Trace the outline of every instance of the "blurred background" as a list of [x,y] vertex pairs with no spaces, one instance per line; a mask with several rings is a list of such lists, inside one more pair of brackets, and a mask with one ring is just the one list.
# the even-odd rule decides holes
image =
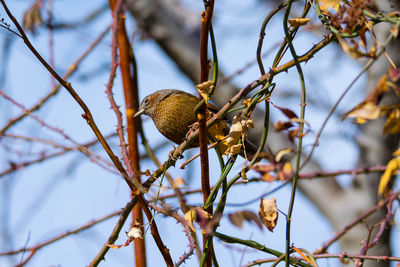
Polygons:
[[[8,122],[25,112],[4,97],[0,98],[0,126],[2,135],[0,142],[0,253],[33,246],[121,209],[130,199],[130,190],[115,170],[99,144],[90,145],[92,156],[88,157],[76,149],[76,144],[86,145],[96,138],[81,115],[82,111],[65,89],[61,88],[33,114],[55,129],[51,129],[29,116],[7,128]],[[200,15],[204,2],[183,0],[134,1],[128,0],[126,6],[128,32],[132,37],[137,62],[140,99],[159,89],[179,89],[196,94],[195,85],[199,78],[199,59]],[[377,203],[377,185],[381,172],[365,175],[341,175],[334,178],[319,178],[301,181],[294,208],[291,240],[294,245],[312,252],[358,216]],[[348,120],[340,121],[340,116],[361,102],[390,65],[385,57],[381,57],[368,72],[359,79],[337,108],[322,134],[309,168],[304,168],[304,173],[315,171],[333,171],[388,164],[392,152],[398,147],[398,136],[382,137],[382,121],[369,122],[361,127]],[[221,73],[215,96],[210,101],[221,107],[235,92],[261,76],[255,60],[260,29],[265,17],[280,1],[254,1],[222,0],[216,2],[213,21]],[[42,25],[27,33],[34,46],[59,74],[64,75],[72,65],[113,22],[107,1],[54,0],[41,2]],[[361,70],[365,60],[355,60],[342,52],[337,43],[331,43],[302,66],[306,77],[307,99],[306,120],[310,126],[304,141],[304,151],[310,151],[316,134],[335,102]],[[22,40],[5,28],[0,28],[0,89],[27,109],[34,106],[53,89],[56,82],[26,47]],[[68,80],[89,107],[97,124],[116,154],[120,155],[119,141],[115,134],[116,119],[105,94],[111,63],[111,35],[109,31],[81,62]],[[119,217],[115,216],[75,235],[70,235],[39,250],[25,266],[83,266],[89,264],[109,236]],[[276,197],[279,210],[286,214],[290,196],[290,185],[274,190],[282,185],[281,181],[270,182],[258,181],[235,187],[228,196],[226,215],[243,209],[258,212],[260,197]],[[248,222],[238,229],[225,216],[218,231],[244,239],[251,239],[283,252],[285,248],[285,217],[281,213],[275,231],[261,230]],[[300,113],[300,83],[295,68],[275,76],[276,87],[271,98],[273,104]],[[182,225],[157,213],[156,218],[161,235],[175,262],[189,249]],[[256,259],[269,258],[267,254],[239,246],[229,245],[215,240],[215,251],[221,266],[242,266]],[[263,61],[267,72],[284,37],[281,11],[272,20],[266,30],[263,49]],[[294,42],[298,54],[304,54],[329,33],[323,29],[313,9],[309,16],[312,23],[301,28]],[[200,189],[199,158],[183,170],[178,167],[199,149],[192,149],[184,153],[185,158],[168,170],[174,178],[183,178],[186,182],[182,189]],[[360,243],[373,223],[367,221],[329,249],[329,253],[360,253]],[[173,145],[158,132],[149,118],[143,117],[144,131],[159,160],[165,162]],[[382,241],[379,254],[400,257],[399,228],[394,222]],[[130,246],[108,252],[101,266],[132,266],[133,250]],[[295,147],[283,133],[275,133],[271,127],[268,145],[274,153],[288,147]],[[148,266],[163,266],[164,262],[148,231],[146,237]],[[5,2],[19,22],[36,1],[14,0]],[[14,266],[28,258],[29,252],[0,257],[0,266]],[[209,151],[211,185],[218,180],[220,171],[215,151]],[[117,103],[122,106],[124,102],[119,71],[112,90]],[[188,195],[188,205],[201,206],[203,197],[199,193]],[[399,65],[398,41],[388,48],[389,56]],[[157,168],[146,156],[142,148],[141,170]],[[379,24],[375,30],[382,43],[390,28]],[[280,110],[271,107],[271,117],[274,122],[286,119]],[[319,266],[341,266],[339,259],[318,260]],[[291,17],[300,17],[304,2],[293,5]],[[164,179],[160,196],[172,194],[168,182]],[[185,266],[198,266],[197,256],[193,255],[186,261]],[[241,170],[244,160],[238,160],[229,179]],[[258,143],[260,126],[250,132],[251,138]],[[0,8],[0,17],[15,30],[4,10]],[[178,207],[176,197],[165,200],[173,207]],[[156,183],[149,195],[156,196],[160,184]],[[116,244],[124,243],[127,236],[122,232]],[[263,118],[255,114],[253,120],[262,126]],[[256,172],[248,172],[248,179],[260,177]],[[292,60],[287,52],[281,63]],[[374,263],[370,266],[390,266],[386,263]],[[129,222],[122,231],[130,231]],[[386,11],[397,7],[383,6]],[[379,1],[382,6],[390,1]]]

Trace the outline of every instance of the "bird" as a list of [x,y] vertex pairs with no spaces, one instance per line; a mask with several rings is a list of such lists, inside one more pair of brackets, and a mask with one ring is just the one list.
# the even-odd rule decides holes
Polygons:
[[[186,138],[191,126],[197,122],[197,117],[194,110],[201,100],[201,99],[191,94],[181,90],[173,89],[163,89],[154,92],[143,99],[134,117],[137,117],[143,114],[147,115],[151,118],[159,132],[174,143],[179,144],[183,142]],[[228,125],[225,122],[221,121],[217,123],[226,135],[229,131]],[[218,108],[207,102],[206,107],[209,112],[214,113],[218,111]],[[247,142],[252,154],[255,154],[257,147],[249,142],[246,141],[246,153],[249,149],[247,147]],[[198,140],[195,140],[191,143],[190,148],[196,147],[200,146]]]

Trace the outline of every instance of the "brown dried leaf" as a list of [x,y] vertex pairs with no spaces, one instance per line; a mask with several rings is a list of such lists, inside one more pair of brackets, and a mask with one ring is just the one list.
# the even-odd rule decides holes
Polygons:
[[400,110],[398,109],[396,109],[391,112],[384,125],[383,130],[383,135],[389,134],[393,134],[400,133]]
[[283,122],[285,121],[278,121],[275,125],[275,131],[280,132],[288,129],[292,127],[293,125],[293,123],[289,121]]
[[395,68],[392,66],[391,65],[388,69],[388,73],[390,78],[393,82],[397,82],[400,78],[400,67],[396,68]]
[[253,122],[250,118],[242,115],[242,113],[239,113],[233,118],[232,125],[230,129],[229,133],[226,138],[223,142],[226,146],[227,148],[224,152],[225,155],[234,155],[239,154],[242,146],[242,144],[238,144],[239,138],[240,138],[244,139],[247,135],[248,128],[252,128],[254,127]]
[[293,19],[289,19],[288,21],[290,26],[295,27],[299,27],[307,24],[310,20],[309,18],[295,18]]
[[277,209],[276,200],[275,198],[271,198],[271,199],[264,200],[266,199],[261,199],[259,213],[258,212],[259,217],[265,226],[272,232],[276,225],[278,218],[278,213]]
[[256,223],[258,227],[262,230],[262,223],[254,212],[247,210],[243,210],[245,211],[240,211],[233,213],[228,214],[228,217],[232,224],[233,224],[239,228],[243,228],[242,227],[244,221],[252,222]]
[[209,90],[213,84],[213,82],[211,81],[207,81],[200,84],[196,85],[196,88],[199,93],[203,98],[207,103],[209,99]]
[[41,9],[43,5],[41,0],[38,0],[24,13],[23,18],[23,27],[30,31],[33,34],[35,34],[36,29],[40,27],[42,25],[43,21],[41,14]]
[[377,105],[379,104],[381,99],[382,99],[383,94],[387,92],[388,91],[390,87],[390,83],[387,80],[387,76],[385,73],[380,79],[378,82],[378,83],[374,89],[367,97],[364,101],[367,101],[372,102]]
[[191,208],[190,210],[185,213],[184,218],[188,225],[190,229],[194,232],[195,232],[195,227],[194,229],[193,221],[194,221],[199,224],[200,228],[204,229],[205,228],[212,217],[211,215],[210,215],[205,211],[199,208]]
[[295,112],[294,112],[287,108],[277,107],[280,111],[283,111],[281,112],[285,114],[284,115],[290,119],[297,118],[298,118],[298,117]]
[[244,167],[243,167],[241,171],[241,177],[243,181],[247,183],[248,181],[247,174]]

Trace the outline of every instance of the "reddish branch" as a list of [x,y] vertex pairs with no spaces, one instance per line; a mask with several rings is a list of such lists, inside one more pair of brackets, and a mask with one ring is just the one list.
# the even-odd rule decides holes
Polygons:
[[[210,194],[209,170],[208,153],[208,148],[207,146],[208,142],[207,129],[206,125],[207,123],[206,106],[204,102],[197,115],[199,126],[199,135],[201,167],[201,178],[203,198],[205,204]],[[205,7],[205,11],[202,15],[202,24],[200,42],[200,62],[201,66],[200,83],[208,81],[210,65],[209,67],[208,50],[208,38],[212,17],[213,16],[214,0],[205,1],[204,0]],[[208,242],[209,238],[207,234],[203,234],[203,252],[207,254],[204,263],[204,266],[208,267],[212,267],[212,244],[211,240]],[[206,211],[211,215],[212,213],[212,205]],[[208,250],[208,254],[206,248],[206,244],[209,243]],[[202,99],[201,95],[199,99]]]
[[[125,15],[123,11],[115,8],[117,4],[115,0],[110,0],[109,3],[113,12],[113,16],[117,21],[117,36],[120,59],[120,67],[122,78],[126,108],[128,143],[128,154],[131,166],[136,172],[140,171],[139,159],[138,136],[138,120],[132,116],[137,112],[139,104],[138,95],[138,90],[136,66],[136,62],[134,62],[134,57],[126,30],[125,25]],[[136,267],[146,266],[146,262],[145,239],[135,239],[134,244]],[[132,212],[132,226],[137,221],[140,225],[143,232],[143,215],[140,206],[135,206]],[[138,174],[136,177],[139,183],[141,178]],[[131,69],[131,63],[134,64],[133,73]],[[134,195],[132,192],[132,198]]]
[[[390,221],[391,220],[393,215],[392,210],[392,201],[390,201],[387,205],[387,212],[385,218],[383,218],[380,222],[376,223],[373,227],[370,228],[368,236],[363,242],[362,248],[360,254],[361,255],[366,255],[368,250],[372,248],[378,244],[387,225]],[[372,233],[376,227],[379,227],[378,231],[375,235],[375,237],[372,242],[369,242],[372,235]],[[356,264],[357,267],[359,267],[363,266],[364,260],[365,259],[357,259]]]
[[[341,260],[342,261],[346,259],[356,259],[371,260],[379,262],[380,261],[395,261],[400,262],[400,257],[384,256],[372,256],[364,255],[352,254],[348,254],[345,252],[341,253],[333,254],[325,254],[313,255],[314,260],[315,259],[332,258],[336,258]],[[242,265],[242,267],[247,267],[264,264],[262,263],[274,262],[278,260],[278,258],[270,258],[266,259],[258,259],[248,263],[249,264]],[[292,256],[293,259],[298,260],[303,260],[303,258],[302,257],[298,257]]]
[[167,209],[169,210],[161,208],[153,204],[149,204],[150,207],[154,210],[167,216],[175,218],[177,221],[183,225],[185,234],[188,238],[189,244],[189,251],[184,253],[180,258],[179,262],[176,263],[175,266],[179,266],[183,263],[184,263],[187,258],[193,254],[196,244],[195,246],[195,241],[192,235],[193,232],[191,230],[184,218],[182,218],[177,212],[173,212],[171,208]]

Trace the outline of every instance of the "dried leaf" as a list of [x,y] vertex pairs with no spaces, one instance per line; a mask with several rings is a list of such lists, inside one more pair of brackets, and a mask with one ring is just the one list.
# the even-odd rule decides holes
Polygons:
[[262,179],[267,182],[273,182],[278,180],[278,177],[276,175],[272,175],[272,174],[267,173],[265,174],[264,175]]
[[378,195],[382,195],[387,187],[387,186],[389,183],[392,176],[396,174],[400,171],[400,157],[396,157],[391,160],[388,163],[385,171],[381,177],[378,191]]
[[184,218],[190,229],[194,232],[196,232],[195,228],[193,224],[193,222],[195,219],[196,214],[194,208],[192,208],[184,214]]
[[184,186],[186,183],[185,179],[181,177],[179,177],[175,179],[175,185],[179,187],[182,186]]
[[284,163],[282,168],[278,171],[278,176],[281,181],[285,181],[292,177],[293,170],[292,166],[289,162],[285,162],[287,163]]
[[350,118],[356,118],[356,123],[361,124],[365,123],[368,120],[376,119],[380,116],[381,112],[380,108],[378,106],[371,102],[362,102],[355,107],[350,111],[345,114],[344,116]]
[[247,183],[248,181],[247,175],[244,166],[241,171],[241,176],[243,181]]
[[397,25],[393,25],[390,30],[390,33],[393,35],[394,39],[397,39],[399,35],[400,29],[400,27]]
[[[308,251],[304,249],[300,248],[296,248],[295,246],[292,246],[293,251],[294,250],[302,256],[304,260],[311,264],[311,266],[319,266],[316,263],[315,259],[312,254]],[[308,256],[308,257],[303,253],[304,251]]]
[[278,121],[275,125],[275,131],[280,132],[288,129],[292,127],[293,125],[293,123],[289,121],[283,122],[285,121]]
[[238,144],[238,142],[240,138],[244,139],[247,135],[248,128],[252,128],[254,127],[253,122],[251,119],[245,116],[242,116],[242,113],[240,113],[234,117],[232,123],[229,133],[223,143],[226,145],[226,149],[224,152],[225,155],[234,155],[239,154],[242,146],[242,144]]
[[284,115],[290,119],[297,118],[298,118],[298,117],[295,112],[294,112],[287,108],[277,107],[280,111],[283,111],[281,112],[285,114]]
[[397,157],[400,156],[400,148],[398,148],[394,153],[393,151],[393,156]]
[[272,232],[276,225],[278,218],[278,213],[277,209],[276,200],[275,198],[271,198],[271,199],[264,200],[266,199],[261,199],[259,213],[258,212],[259,217],[265,226]]
[[356,59],[360,58],[364,56],[362,52],[355,46],[352,46],[348,45],[346,41],[342,38],[338,38],[340,44],[344,52],[350,56]]
[[235,144],[237,145],[233,145],[227,146],[229,147],[225,150],[224,154],[227,155],[235,155],[239,154],[241,150],[243,145],[241,144]]
[[400,110],[398,109],[396,109],[391,112],[384,125],[383,130],[383,135],[389,134],[393,134],[400,133]]
[[[285,148],[287,149],[283,149],[278,152],[275,157],[275,161],[278,162],[282,162],[282,159],[285,159],[292,156],[294,151],[294,149],[292,148]],[[286,161],[288,160],[283,160]]]
[[202,209],[200,208],[195,208],[195,222],[199,224],[200,228],[204,229],[205,228],[206,228],[208,223],[209,223],[212,218],[212,216]]
[[326,12],[328,12],[330,8],[335,9],[333,10],[339,11],[340,7],[340,0],[317,0],[320,6],[321,11]]
[[128,231],[130,232],[126,232],[126,234],[128,238],[125,242],[125,243],[121,245],[109,244],[105,244],[109,247],[115,249],[119,249],[127,246],[137,238],[139,238],[143,239],[143,234],[138,221],[136,219],[134,226]]
[[36,29],[40,27],[43,21],[41,14],[41,8],[43,7],[42,0],[38,0],[24,13],[23,18],[23,26],[33,34],[35,34],[36,30]]
[[254,212],[247,210],[243,210],[245,211],[240,211],[233,213],[228,214],[228,217],[232,224],[233,224],[239,228],[243,228],[242,227],[244,221],[256,223],[258,227],[262,230],[262,224],[257,216]]
[[205,211],[199,208],[191,208],[190,210],[185,213],[184,218],[188,225],[190,229],[194,232],[195,232],[195,227],[194,229],[193,221],[194,221],[199,224],[200,228],[205,229],[212,216]]
[[207,81],[200,84],[196,85],[196,88],[199,93],[203,98],[207,103],[209,99],[209,90],[213,84],[213,82],[211,81]]
[[136,224],[135,225],[135,226],[130,229],[129,232],[126,233],[128,237],[131,241],[137,238],[139,238],[143,239],[143,234],[141,230],[140,225]]
[[120,248],[128,246],[132,241],[129,239],[127,239],[127,240],[124,244],[120,245],[110,244],[105,244],[109,247],[115,249],[120,249]]
[[382,99],[383,94],[387,92],[389,90],[390,84],[387,80],[387,76],[385,73],[380,79],[377,84],[373,91],[369,94],[365,100],[365,101],[370,102],[372,102],[377,105],[379,104],[381,99]]
[[295,18],[293,19],[289,19],[288,21],[290,26],[295,27],[299,27],[307,24],[310,20],[309,18]]
[[226,139],[225,135],[225,131],[228,127],[228,125],[226,122],[222,121],[218,121],[218,122],[212,125],[207,131],[214,141],[219,142],[218,147],[222,154],[223,153],[228,149],[226,142],[223,142],[225,138]]
[[388,69],[388,73],[390,78],[393,82],[397,82],[400,78],[400,67],[396,68],[395,68],[392,66],[391,65]]

